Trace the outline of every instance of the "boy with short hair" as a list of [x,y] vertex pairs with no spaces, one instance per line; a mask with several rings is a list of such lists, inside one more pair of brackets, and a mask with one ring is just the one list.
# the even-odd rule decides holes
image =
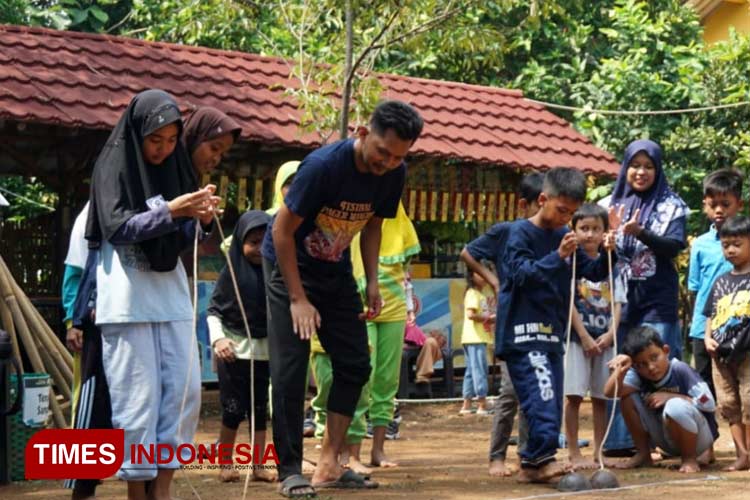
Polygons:
[[711,365],[711,357],[706,350],[704,340],[706,318],[703,311],[715,279],[733,268],[731,263],[724,258],[718,233],[725,221],[734,216],[741,210],[743,203],[741,198],[743,179],[742,175],[736,169],[726,168],[712,172],[703,180],[703,210],[711,224],[710,229],[692,242],[690,253],[690,261],[687,284],[689,290],[694,296],[693,316],[689,335],[692,340],[694,364],[696,370],[708,384],[714,396],[716,395],[713,385]]
[[[495,224],[483,235],[470,242],[461,252],[461,258],[470,270],[478,273],[499,292],[499,282],[505,278],[501,275],[508,234],[513,221],[508,221]],[[506,453],[514,421],[518,408],[518,399],[512,384],[505,361],[500,361],[502,377],[499,399],[495,405],[495,414],[493,422],[489,456],[490,461],[489,472],[490,476],[510,476],[514,471],[505,465]],[[534,172],[524,176],[521,180],[517,213],[520,220],[534,215],[539,211],[538,198],[542,190],[544,174]],[[518,450],[525,446],[528,431],[526,420],[521,412],[519,416],[519,429]],[[499,331],[502,325],[502,319],[498,316],[496,320],[496,351],[499,344],[498,339],[502,337]],[[481,264],[481,260],[488,260],[494,263],[497,277],[486,267]]]
[[664,342],[657,331],[647,325],[630,330],[623,346],[624,354],[618,355],[609,363],[613,371],[606,383],[604,392],[607,397],[619,397],[625,422],[637,448],[637,453],[625,462],[617,464],[617,468],[633,468],[652,464],[650,451],[652,444],[671,455],[679,455],[682,460],[680,472],[691,473],[700,471],[699,461],[705,463],[705,455],[711,448],[718,435],[718,428],[714,417],[715,403],[708,386],[690,366],[675,358],[670,361],[668,356],[670,349]]
[[[608,362],[613,358],[613,342],[619,323],[622,304],[627,302],[626,289],[618,279],[614,281],[614,291],[610,290],[610,280],[594,281],[582,278],[577,281],[575,304],[577,308],[573,310],[572,324],[574,331],[571,335],[564,385],[566,398],[565,429],[570,463],[574,469],[590,469],[596,467],[606,428],[606,400],[604,396],[604,386],[609,376]],[[588,203],[581,206],[573,216],[572,226],[581,247],[590,258],[596,259],[605,234],[609,229],[608,211],[600,206]],[[593,460],[583,458],[578,444],[579,416],[580,405],[587,393],[591,394],[593,414],[594,440]]]
[[[606,254],[593,261],[579,248],[576,234],[566,228],[575,212],[584,200],[586,192],[586,179],[580,171],[570,168],[556,168],[547,172],[538,201],[541,208],[532,218],[512,224],[508,238],[503,274],[507,279],[503,282],[499,298],[500,310],[498,317],[503,319],[502,337],[499,341],[499,353],[505,358],[513,384],[529,426],[529,437],[525,449],[521,451],[521,469],[519,482],[545,482],[566,472],[567,468],[555,462],[561,424],[563,377],[562,355],[569,300],[572,267],[569,258],[576,254],[576,275],[599,281],[605,279],[608,273]],[[614,249],[614,238],[610,232],[605,238],[605,249]]]
[[727,220],[719,231],[724,256],[733,266],[733,270],[720,276],[715,281],[703,312],[706,317],[705,345],[708,352],[713,358],[713,376],[721,414],[729,423],[737,454],[737,460],[725,470],[732,471],[750,469],[750,256],[750,217],[736,216]]

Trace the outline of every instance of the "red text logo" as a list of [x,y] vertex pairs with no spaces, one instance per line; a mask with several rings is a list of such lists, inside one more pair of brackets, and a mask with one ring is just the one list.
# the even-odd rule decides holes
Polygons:
[[124,429],[94,429],[90,430],[70,429],[46,429],[35,433],[27,443],[25,449],[25,479],[62,479],[73,478],[102,479],[114,475],[122,464],[124,455]]

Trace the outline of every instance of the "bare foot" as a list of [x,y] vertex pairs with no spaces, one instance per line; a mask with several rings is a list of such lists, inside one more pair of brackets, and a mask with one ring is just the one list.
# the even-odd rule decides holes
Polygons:
[[359,474],[365,476],[369,476],[373,470],[367,467],[358,459],[351,456],[348,459],[347,463],[341,464]]
[[305,474],[311,474],[315,472],[316,466],[317,464],[307,459],[303,459],[302,466],[302,473]]
[[548,483],[556,478],[565,474],[570,471],[570,467],[567,465],[556,461],[552,461],[537,469],[526,468],[522,468],[518,474],[517,481],[521,483]]
[[724,471],[730,472],[746,470],[750,470],[750,457],[746,454],[739,457],[730,465],[722,469]]
[[569,463],[572,470],[589,470],[596,469],[598,466],[594,460],[583,457],[580,453],[569,457]]
[[278,477],[276,471],[262,468],[253,469],[253,481],[273,483],[277,481]]
[[500,459],[494,459],[496,460],[491,460],[489,468],[489,475],[495,477],[509,477],[513,475],[516,470],[510,466],[506,466],[505,461]]
[[222,466],[219,477],[220,481],[225,483],[234,482],[238,482],[240,479],[240,475],[238,471],[231,465]]
[[613,467],[619,469],[626,469],[642,467],[651,466],[653,465],[653,461],[650,453],[643,454],[639,452],[637,454],[624,461],[619,461],[613,464]]
[[398,463],[393,461],[389,460],[386,456],[383,451],[377,451],[373,450],[371,454],[371,466],[376,467],[389,468],[398,467]]
[[315,471],[312,476],[311,481],[312,486],[315,487],[321,484],[337,480],[343,473],[343,468],[337,461],[329,462],[318,461]]
[[696,459],[683,459],[680,467],[678,472],[685,473],[695,473],[700,472],[700,466]]

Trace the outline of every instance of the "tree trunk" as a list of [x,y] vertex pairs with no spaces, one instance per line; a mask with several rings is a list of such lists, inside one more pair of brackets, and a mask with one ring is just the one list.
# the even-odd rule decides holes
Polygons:
[[340,125],[340,138],[344,139],[348,136],[349,114],[351,95],[351,85],[352,85],[350,76],[353,70],[352,66],[353,60],[353,13],[351,0],[346,0],[345,7],[346,36],[345,57],[344,84],[342,91],[342,99]]

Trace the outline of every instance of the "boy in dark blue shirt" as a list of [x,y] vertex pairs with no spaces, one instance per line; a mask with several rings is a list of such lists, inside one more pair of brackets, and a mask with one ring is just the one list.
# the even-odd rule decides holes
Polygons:
[[[502,272],[508,235],[513,221],[495,223],[485,234],[470,242],[461,253],[461,258],[470,270],[478,273],[499,292],[499,281],[504,279]],[[514,421],[518,408],[518,399],[511,381],[506,363],[501,361],[502,380],[499,398],[495,406],[495,415],[493,421],[489,457],[490,461],[489,472],[490,476],[509,476],[513,474],[513,470],[505,465],[506,453]],[[517,213],[520,219],[535,215],[539,211],[538,198],[542,191],[544,174],[534,172],[524,176],[521,182]],[[524,415],[519,414],[519,427],[518,450],[522,449],[525,445],[527,437],[527,427]],[[497,278],[488,267],[481,264],[482,259],[495,263]],[[500,345],[497,341],[499,328],[503,319],[497,315],[495,346]]]
[[[382,219],[395,217],[405,180],[406,168],[403,161],[421,132],[424,121],[412,107],[399,101],[385,101],[376,107],[370,120],[370,128],[358,127],[355,139],[344,140],[318,149],[304,159],[263,243],[262,252],[268,304],[268,330],[270,367],[273,392],[273,436],[279,460],[280,493],[287,497],[316,496],[314,487],[359,488],[377,486],[350,470],[344,472],[337,461],[357,402],[370,373],[368,341],[361,300],[352,273],[349,246],[354,235],[361,231],[361,249],[367,282],[367,319],[377,316],[382,306],[378,285],[378,261]],[[321,453],[311,484],[301,474],[305,388],[311,336],[315,331],[332,362],[333,382],[327,404],[327,422]]]
[[[503,273],[506,278],[502,284],[498,302],[500,306],[498,318],[504,318],[496,350],[506,360],[511,378],[529,426],[529,438],[525,449],[521,451],[520,482],[545,482],[567,471],[555,461],[562,415],[563,387],[562,355],[570,296],[571,266],[569,258],[576,254],[576,276],[601,281],[608,275],[606,254],[593,261],[577,245],[576,234],[566,227],[585,197],[587,181],[580,171],[570,168],[556,168],[547,172],[539,199],[540,210],[530,219],[519,221],[511,226],[507,242]],[[614,238],[609,232],[604,240],[605,249],[614,249]]]

